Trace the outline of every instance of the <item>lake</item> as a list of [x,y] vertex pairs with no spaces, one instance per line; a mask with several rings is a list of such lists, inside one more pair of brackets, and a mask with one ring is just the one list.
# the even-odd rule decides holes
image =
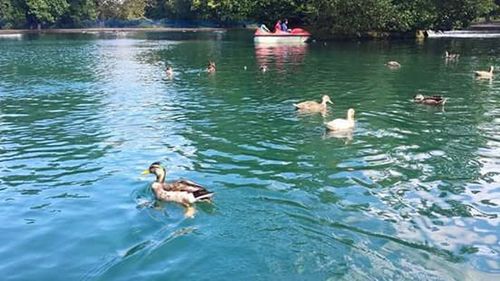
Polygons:
[[[487,70],[491,64],[500,68],[500,39],[437,39],[422,41],[368,41],[314,42],[302,45],[254,45],[250,31],[80,34],[26,34],[20,39],[0,39],[0,272],[3,280],[434,280],[499,280],[500,272],[500,73],[492,80],[475,80],[473,70]],[[167,167],[167,179],[189,178],[215,192],[214,204],[198,203],[195,218],[185,218],[182,205],[155,201],[150,187],[155,178],[140,175],[155,160]],[[327,93],[334,102],[326,115],[296,113],[292,104],[303,100],[318,100]],[[348,108],[356,109],[356,129],[349,134],[326,133],[323,122],[345,117]],[[448,102],[442,108],[415,104],[411,99],[417,93],[446,96]],[[443,57],[445,49],[461,55],[458,60],[446,61]],[[209,74],[204,70],[209,59],[217,63],[217,73]],[[389,60],[398,60],[403,67],[391,70],[384,65]],[[174,77],[166,77],[164,70],[168,64],[174,68]],[[267,73],[259,70],[260,64],[268,67]]]

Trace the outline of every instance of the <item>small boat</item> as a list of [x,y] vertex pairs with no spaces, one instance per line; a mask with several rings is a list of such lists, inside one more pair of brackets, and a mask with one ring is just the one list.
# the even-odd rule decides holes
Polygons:
[[290,30],[290,32],[281,31],[279,30],[274,32],[270,32],[265,26],[262,26],[256,30],[254,34],[254,42],[259,43],[303,43],[307,41],[311,36],[309,32],[304,29],[300,28],[294,28]]

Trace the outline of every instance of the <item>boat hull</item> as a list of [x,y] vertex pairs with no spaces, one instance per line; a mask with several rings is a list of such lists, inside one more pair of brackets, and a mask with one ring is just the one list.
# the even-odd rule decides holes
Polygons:
[[307,41],[311,36],[311,34],[305,30],[300,28],[294,28],[289,32],[277,31],[273,33],[267,32],[260,28],[254,33],[254,42],[259,43],[303,43]]
[[304,43],[311,37],[309,36],[286,36],[288,37],[282,36],[255,36],[254,38],[254,42],[259,43]]

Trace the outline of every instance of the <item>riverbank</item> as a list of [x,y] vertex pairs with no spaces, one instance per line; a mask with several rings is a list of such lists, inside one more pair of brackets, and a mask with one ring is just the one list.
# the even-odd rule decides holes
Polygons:
[[500,32],[500,20],[495,20],[494,21],[486,22],[482,22],[473,24],[466,30],[477,31],[495,31]]
[[56,34],[67,33],[106,33],[129,32],[199,32],[221,31],[229,29],[227,28],[199,27],[193,28],[167,27],[154,27],[152,28],[85,28],[63,29],[43,29],[39,30],[35,29],[12,29],[0,30],[0,34],[8,34],[31,33],[52,33]]
[[[0,29],[0,34],[35,34],[40,33],[51,34],[80,33],[84,34],[99,33],[143,32],[209,32],[230,30],[237,29],[254,29],[258,26],[253,24],[242,27],[130,27],[108,28],[73,28],[61,29],[57,28],[51,29],[43,29],[39,30],[35,29]],[[412,39],[425,37],[425,31],[407,32],[383,32],[379,31],[361,32],[357,32],[353,34],[333,34],[323,31],[315,30],[309,26],[305,28],[312,31],[314,39],[327,41],[334,40],[365,39]],[[500,32],[500,20],[476,23],[463,31],[492,32]]]

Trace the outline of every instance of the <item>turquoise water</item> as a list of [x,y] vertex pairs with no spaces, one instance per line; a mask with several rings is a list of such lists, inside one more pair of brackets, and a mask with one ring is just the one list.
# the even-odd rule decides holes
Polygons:
[[[0,273],[3,280],[374,280],[492,280],[500,278],[500,76],[482,81],[473,78],[473,70],[487,70],[490,64],[500,68],[500,39],[310,43],[302,46],[254,46],[249,32],[217,32],[213,33],[144,33],[109,35],[29,35],[20,40],[0,39],[0,254]],[[180,205],[154,202],[150,187],[153,177],[141,177],[139,173],[156,160],[166,165],[169,179],[184,177],[199,182],[216,193],[214,204],[199,204],[194,219],[185,218]],[[291,103],[319,98],[328,93],[334,102],[327,116],[296,114]],[[333,135],[325,132],[322,123],[345,115],[349,107],[356,109],[356,128],[351,135]],[[410,100],[416,92],[448,96],[447,106],[435,108],[413,104]],[[462,54],[458,61],[446,62],[442,57],[445,49]],[[210,75],[203,70],[209,58],[217,63],[217,73]],[[396,71],[383,66],[387,60],[398,60],[403,66]],[[165,64],[173,65],[175,73],[171,79],[164,75]],[[270,68],[263,74],[257,68],[264,63]]]

